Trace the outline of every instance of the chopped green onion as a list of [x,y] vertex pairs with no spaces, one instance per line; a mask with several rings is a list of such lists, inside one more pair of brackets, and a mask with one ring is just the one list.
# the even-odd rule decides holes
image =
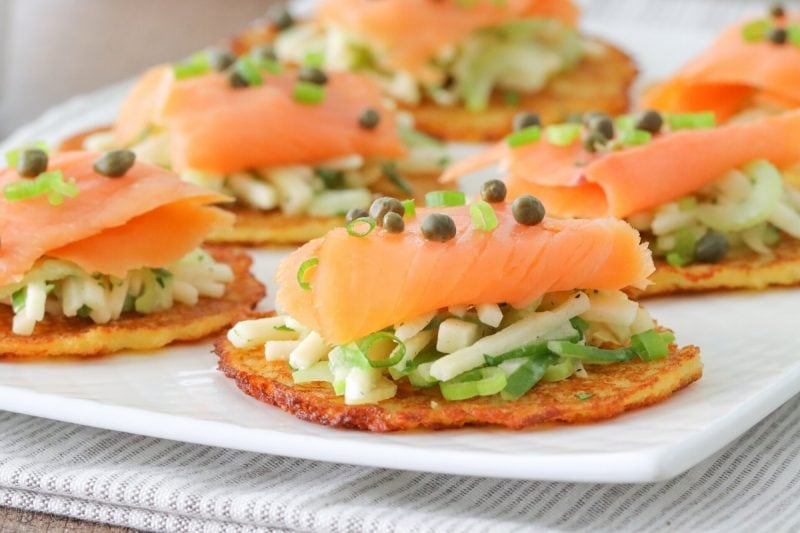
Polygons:
[[275,326],[272,328],[277,331],[281,331],[292,332],[297,331],[292,328],[284,324],[285,325],[281,325]]
[[502,95],[505,105],[512,107],[516,107],[520,105],[521,101],[521,96],[519,92],[511,90],[505,90]]
[[787,33],[787,41],[796,46],[800,47],[800,25],[794,23],[789,25],[786,29]]
[[506,141],[510,147],[515,148],[530,143],[539,141],[541,136],[541,127],[534,125],[520,130],[511,134],[506,137]]
[[[365,237],[371,233],[376,227],[376,221],[370,217],[360,217],[348,222],[346,226],[346,230],[349,235],[356,237]],[[357,226],[366,224],[368,227],[360,231]]]
[[563,123],[565,124],[560,124],[548,126],[545,131],[546,140],[551,144],[558,146],[568,146],[570,145],[579,139],[581,131],[581,124]]
[[83,318],[89,318],[93,310],[89,305],[83,304],[77,311],[77,316]]
[[667,122],[672,130],[712,128],[716,125],[716,120],[713,112],[703,112],[699,113],[691,113],[671,114],[667,115]]
[[697,237],[694,231],[690,228],[682,228],[675,233],[675,245],[671,251],[667,254],[666,259],[668,263],[673,266],[684,266],[690,263],[694,260],[694,255],[697,242]]
[[498,226],[498,220],[494,210],[488,202],[481,200],[470,205],[470,215],[474,226],[478,229],[484,231],[490,231]]
[[501,397],[506,400],[515,400],[521,397],[536,385],[542,378],[550,363],[550,359],[546,358],[539,359],[533,358],[526,361],[506,378],[507,383],[505,387],[501,392]]
[[466,196],[464,192],[446,190],[444,191],[434,191],[426,193],[425,198],[427,208],[428,207],[448,207],[466,205]]
[[416,216],[415,201],[414,199],[408,199],[401,202],[404,208],[405,212],[405,217],[409,218],[413,218]]
[[17,165],[22,152],[28,149],[39,149],[49,154],[49,146],[43,141],[35,141],[25,145],[5,152],[5,158],[8,168],[15,168]]
[[636,129],[621,131],[619,138],[623,145],[628,146],[635,146],[647,144],[652,140],[652,134],[647,131]]
[[589,323],[584,319],[580,317],[575,317],[570,320],[570,325],[578,331],[579,339],[577,340],[584,339],[586,332],[589,328]]
[[548,349],[559,356],[566,357],[572,357],[580,359],[590,363],[602,363],[621,362],[628,361],[636,355],[635,350],[628,348],[623,348],[614,350],[598,348],[593,346],[583,345],[567,341],[550,341],[548,344]]
[[194,54],[184,61],[173,65],[173,72],[176,80],[180,80],[203,75],[213,70],[213,68],[208,51],[202,51]]
[[680,211],[689,211],[693,209],[697,206],[697,197],[693,196],[687,196],[676,200]]
[[593,397],[595,395],[592,393],[583,392],[579,392],[575,394],[576,398],[582,401],[584,401],[589,399]]
[[303,81],[298,81],[294,87],[293,92],[293,97],[295,101],[305,104],[318,104],[324,101],[325,97],[325,87],[314,83]]
[[311,290],[311,285],[306,279],[307,275],[307,271],[318,266],[319,262],[319,258],[310,258],[302,263],[299,268],[297,274],[297,279],[298,283],[302,289],[307,290]]
[[620,131],[627,131],[635,129],[636,119],[635,115],[619,115],[615,120],[615,128]]
[[18,313],[24,309],[27,298],[27,291],[26,287],[23,287],[12,293],[12,307],[14,314]]
[[[406,346],[399,338],[385,331],[381,331],[372,334],[363,339],[360,345],[359,349],[365,356],[373,368],[384,368],[393,366],[400,362],[404,357],[406,352]],[[377,341],[383,339],[390,340],[398,346],[393,350],[393,354],[390,358],[381,360],[374,360],[369,358],[369,348]]]
[[440,383],[440,390],[443,397],[450,401],[456,401],[463,400],[478,396],[490,396],[499,393],[506,387],[507,381],[505,374],[499,368],[493,367],[488,367],[469,371],[458,376],[446,382]]
[[237,61],[234,68],[237,73],[246,81],[249,86],[257,86],[263,84],[263,78],[259,70],[256,60],[251,56],[244,56]]
[[76,197],[79,191],[74,178],[65,181],[62,171],[49,171],[41,174],[34,179],[23,179],[11,182],[6,185],[3,190],[5,199],[9,201],[17,201],[26,200],[41,195],[47,195],[49,204],[56,206],[62,203],[65,196],[71,198]]
[[383,162],[381,165],[382,172],[390,182],[408,196],[412,196],[414,192],[411,186],[400,174],[397,170],[394,162]]
[[484,354],[484,358],[488,366],[496,366],[504,362],[512,359],[527,358],[545,358],[549,360],[551,355],[547,345],[548,340],[541,342],[523,346],[495,356]]
[[320,52],[307,52],[304,57],[303,64],[308,67],[321,68],[325,65],[325,57],[324,53]]
[[255,65],[258,69],[275,75],[280,74],[283,70],[283,66],[275,60],[263,57],[249,56],[252,57]]
[[315,175],[322,179],[326,189],[340,189],[345,187],[345,177],[343,171],[320,167],[314,169]]
[[765,40],[771,28],[771,23],[767,20],[762,19],[749,22],[742,27],[742,38],[748,42],[756,42]]
[[651,329],[635,335],[631,336],[631,346],[638,356],[644,361],[651,361],[667,357],[669,353],[669,346],[674,340],[674,335],[669,331],[661,332]]
[[562,381],[572,376],[575,372],[575,368],[574,359],[568,358],[563,358],[558,362],[550,365],[545,372],[542,378],[542,381],[547,382],[555,382]]

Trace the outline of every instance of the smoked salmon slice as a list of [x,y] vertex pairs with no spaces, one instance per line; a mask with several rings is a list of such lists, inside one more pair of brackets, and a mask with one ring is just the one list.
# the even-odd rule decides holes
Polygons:
[[454,0],[439,1],[421,0],[323,0],[318,11],[318,19],[323,23],[332,24],[377,44],[385,51],[387,65],[394,69],[406,71],[416,76],[423,76],[427,62],[445,47],[459,42],[476,30],[521,18],[551,18],[559,20],[568,26],[574,26],[578,16],[578,8],[569,0],[509,0],[502,2],[490,0],[477,0],[468,4]]
[[[213,73],[177,81],[170,65],[160,65],[148,71],[131,91],[123,104],[113,132],[118,146],[127,146],[137,141],[149,128],[162,129],[169,133],[172,169],[179,173],[188,169],[221,174],[266,167],[316,163],[353,154],[369,157],[398,158],[406,153],[398,134],[394,114],[384,105],[380,90],[372,81],[351,73],[331,73],[325,88],[325,99],[317,104],[306,104],[294,100],[293,90],[297,82],[297,73],[288,71],[274,75],[265,74],[263,85],[233,89],[224,73]],[[378,110],[383,118],[377,126],[370,130],[359,126],[358,117],[367,108]]]
[[[228,201],[228,197],[182,181],[167,171],[149,164],[137,163],[122,177],[113,179],[97,174],[93,169],[93,163],[101,154],[89,152],[64,152],[50,156],[49,171],[60,170],[66,179],[74,178],[79,192],[74,198],[69,198],[59,205],[51,205],[44,196],[11,202],[0,195],[0,286],[17,282],[28,272],[37,260],[45,256],[72,261],[87,272],[123,277],[131,270],[144,267],[157,268],[172,264],[200,245],[209,231],[231,225],[234,216],[209,204]],[[22,179],[14,169],[2,169],[0,173],[0,189],[13,182]]]
[[[435,209],[452,217],[457,229],[456,237],[445,243],[428,241],[421,234],[419,221],[434,210],[418,209],[415,219],[408,221],[402,234],[391,234],[379,229],[362,238],[350,235],[344,228],[336,229],[298,249],[281,263],[275,276],[280,287],[275,298],[279,307],[331,343],[342,344],[387,327],[449,306],[507,302],[515,306],[526,306],[545,293],[577,288],[615,290],[632,285],[643,286],[654,269],[650,253],[640,240],[638,233],[623,221],[613,219],[571,220],[546,219],[538,226],[524,226],[516,222],[508,206],[494,207],[499,225],[489,233],[475,228],[471,221],[468,206]],[[316,269],[307,271],[310,287],[307,291],[298,282],[298,270],[311,259],[319,260]]]
[[[709,48],[686,64],[669,80],[648,90],[642,101],[642,107],[668,112],[714,111],[718,121],[723,121],[751,106],[758,105],[758,101],[769,100],[772,105],[779,103],[781,108],[788,109],[800,106],[800,48],[790,42],[775,44],[766,38],[755,41],[747,41],[743,35],[744,28],[753,21],[737,23],[725,30]],[[783,22],[787,24],[799,22],[800,17],[793,16]]]
[[536,195],[547,207],[548,213],[561,217],[573,216],[584,217],[613,216],[621,218],[652,208],[691,193],[720,178],[727,172],[756,159],[765,159],[782,168],[800,161],[800,144],[789,141],[800,137],[800,110],[746,122],[707,129],[683,130],[660,134],[647,144],[605,153],[591,154],[584,149],[579,138],[567,146],[554,146],[543,140],[512,148],[505,141],[484,152],[458,163],[447,170],[442,177],[442,181],[451,181],[473,171],[500,161],[508,175],[508,189],[511,197],[527,194]]

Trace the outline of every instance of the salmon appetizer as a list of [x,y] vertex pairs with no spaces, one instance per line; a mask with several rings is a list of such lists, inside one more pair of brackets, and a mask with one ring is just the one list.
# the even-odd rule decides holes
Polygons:
[[211,205],[227,199],[224,195],[181,181],[159,167],[135,161],[135,154],[126,150],[104,153],[64,152],[51,156],[38,144],[6,153],[8,167],[0,172],[0,358],[88,356],[128,349],[155,349],[175,341],[198,339],[220,330],[245,315],[264,295],[264,287],[249,274],[250,259],[241,252],[199,248],[207,233],[232,224],[232,214]]
[[605,43],[581,36],[576,27],[578,8],[569,0],[478,0],[467,2],[456,0],[322,0],[313,20],[297,22],[284,10],[278,10],[267,23],[261,22],[238,39],[234,47],[241,50],[258,43],[270,43],[279,59],[298,65],[321,59],[328,69],[361,73],[377,81],[386,93],[414,115],[419,129],[443,139],[477,141],[496,140],[507,134],[514,114],[521,110],[535,110],[548,122],[562,121],[571,113],[596,109],[617,114],[628,109],[628,89],[637,72],[632,60],[622,52]]
[[387,198],[376,200],[367,216],[296,249],[277,269],[277,304],[284,313],[240,322],[216,343],[221,369],[249,394],[308,420],[335,426],[377,431],[493,425],[517,428],[552,422],[585,422],[611,417],[629,409],[658,402],[700,377],[702,368],[696,347],[677,348],[672,332],[657,326],[647,312],[621,290],[629,286],[644,288],[653,269],[652,257],[636,231],[621,219],[548,219],[539,200],[525,195],[508,204],[503,182],[489,182],[480,201],[465,206],[465,194],[449,190],[429,193],[427,207],[418,209]]
[[657,270],[645,294],[733,288],[761,289],[771,285],[794,285],[800,280],[800,146],[791,140],[800,137],[800,110],[715,128],[713,113],[664,115],[651,111],[612,120],[608,116],[590,115],[584,124],[561,124],[542,129],[535,127],[520,130],[487,151],[454,165],[442,177],[448,181],[499,161],[511,195],[534,194],[542,200],[552,214],[562,217],[594,217],[613,216],[625,219],[642,232],[657,260]]
[[646,92],[643,101],[644,106],[666,112],[689,112],[712,111],[719,122],[761,116],[800,107],[800,80],[797,76],[800,71],[800,16],[787,14],[781,5],[773,5],[767,17],[744,21],[729,28],[705,51],[685,65],[674,77]]
[[447,162],[447,152],[441,143],[414,130],[407,117],[400,117],[386,104],[379,88],[370,79],[351,73],[327,73],[318,68],[283,68],[269,51],[256,50],[237,59],[224,51],[205,50],[178,64],[157,66],[144,74],[125,99],[112,132],[97,133],[84,140],[87,150],[130,149],[142,160],[173,170],[184,180],[213,189],[235,200],[231,207],[238,219],[232,228],[211,232],[211,241],[254,243],[302,243],[344,223],[347,211],[368,208],[377,192],[406,198],[435,187],[435,177]]

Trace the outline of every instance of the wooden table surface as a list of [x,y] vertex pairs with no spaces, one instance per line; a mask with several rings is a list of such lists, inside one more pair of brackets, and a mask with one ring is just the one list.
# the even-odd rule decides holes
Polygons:
[[97,524],[53,515],[23,511],[15,509],[0,507],[0,533],[39,533],[43,532],[52,533],[120,533],[135,532],[131,529]]

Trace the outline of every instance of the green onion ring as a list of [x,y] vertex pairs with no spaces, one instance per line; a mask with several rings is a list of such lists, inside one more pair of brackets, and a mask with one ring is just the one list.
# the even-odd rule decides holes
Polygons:
[[434,191],[426,193],[425,197],[426,207],[446,207],[461,206],[466,204],[466,197],[465,193],[461,191],[444,190],[442,191]]
[[[349,235],[360,238],[365,237],[371,233],[375,229],[376,225],[376,221],[370,217],[362,217],[354,219],[346,224],[346,229]],[[356,227],[359,223],[363,223],[368,225],[367,231],[359,232]]]
[[[385,331],[381,331],[372,334],[363,339],[359,347],[361,351],[365,356],[373,368],[384,368],[393,366],[399,362],[404,358],[406,351],[406,346],[399,338]],[[394,351],[396,355],[384,360],[374,360],[369,358],[368,351],[373,344],[380,339],[388,339],[395,343],[397,347]]]
[[468,399],[477,396],[490,396],[501,392],[506,386],[507,380],[504,372],[496,367],[488,367],[466,372],[448,381],[440,383],[440,390],[444,398],[450,401],[455,401]]
[[319,259],[314,257],[307,260],[302,263],[299,268],[297,274],[297,280],[300,287],[305,290],[311,290],[311,284],[305,280],[307,271],[310,269],[317,267],[319,263]]
[[470,209],[469,210],[473,225],[478,229],[484,231],[490,231],[494,229],[498,226],[498,220],[494,210],[488,202],[484,201],[479,201],[470,205]]

